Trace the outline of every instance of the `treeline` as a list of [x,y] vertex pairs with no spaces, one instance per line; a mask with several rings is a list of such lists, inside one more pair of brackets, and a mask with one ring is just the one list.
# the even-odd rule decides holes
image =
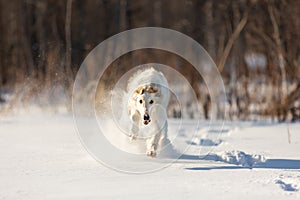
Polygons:
[[[31,98],[38,98],[42,91],[55,86],[62,87],[69,101],[74,78],[79,67],[86,55],[100,42],[121,31],[139,27],[152,26],[168,28],[182,32],[190,36],[204,46],[217,65],[225,82],[228,99],[229,115],[231,119],[257,119],[261,117],[272,117],[281,121],[290,119],[299,121],[300,115],[300,1],[290,0],[244,0],[240,1],[224,0],[178,0],[174,1],[158,0],[147,1],[131,0],[67,0],[63,1],[49,0],[0,0],[0,7],[0,91],[12,91],[17,99],[23,102]],[[178,70],[187,77],[195,88],[200,79],[183,63]],[[203,105],[208,105],[207,94],[198,93],[198,97]],[[179,58],[170,57],[169,63]]]

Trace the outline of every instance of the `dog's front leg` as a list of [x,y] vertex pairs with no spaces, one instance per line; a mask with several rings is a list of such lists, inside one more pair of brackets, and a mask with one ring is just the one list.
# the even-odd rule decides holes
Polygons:
[[147,140],[147,153],[146,151],[147,156],[155,157],[156,155],[157,145],[156,145],[157,143],[155,141],[157,137],[156,136],[152,136],[151,138]]
[[147,152],[146,152],[148,156],[155,157],[157,153],[156,154],[157,148],[157,146],[160,139],[161,133],[160,131],[159,131],[155,133],[152,137],[147,140]]
[[136,124],[132,124],[131,130],[131,134],[130,132],[129,137],[130,141],[135,140],[138,136],[139,129],[137,125]]
[[131,141],[137,138],[139,131],[139,113],[135,112],[134,113],[131,117],[132,124],[131,127],[130,131],[129,138]]

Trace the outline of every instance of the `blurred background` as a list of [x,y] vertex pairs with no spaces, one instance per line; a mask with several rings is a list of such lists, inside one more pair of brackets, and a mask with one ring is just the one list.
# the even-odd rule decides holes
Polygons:
[[[134,0],[67,0],[63,1],[49,0],[0,0],[0,114],[27,112],[34,104],[35,109],[48,110],[54,113],[71,111],[71,99],[73,83],[77,72],[86,55],[102,41],[122,31],[134,28],[150,26],[167,28],[182,32],[200,43],[208,52],[216,64],[222,76],[226,89],[227,98],[228,120],[249,120],[300,121],[300,1],[290,0],[241,0],[237,1],[227,0],[177,0],[173,1],[161,0],[144,1]],[[203,118],[209,118],[210,106],[210,99],[204,82],[187,61],[171,53],[158,50],[148,49],[131,52],[117,59],[106,71],[101,81],[105,87],[114,83],[112,75],[116,80],[132,66],[155,61],[172,67],[185,76],[195,91],[199,103],[202,107]],[[192,106],[188,100],[184,106],[191,107],[191,112],[185,115],[189,118],[195,117]],[[181,117],[175,108],[173,117]]]

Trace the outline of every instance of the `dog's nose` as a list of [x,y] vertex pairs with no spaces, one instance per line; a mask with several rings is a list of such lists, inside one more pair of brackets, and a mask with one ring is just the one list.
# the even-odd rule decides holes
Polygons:
[[144,115],[144,120],[149,120],[150,118],[151,117],[147,114]]

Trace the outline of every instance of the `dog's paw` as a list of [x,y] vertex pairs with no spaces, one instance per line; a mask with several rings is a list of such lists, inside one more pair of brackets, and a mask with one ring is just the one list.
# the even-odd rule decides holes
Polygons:
[[148,151],[147,152],[147,156],[156,157],[156,151],[152,150]]
[[129,136],[129,140],[131,141],[136,140],[137,136],[137,135],[132,134],[130,135]]
[[156,150],[157,149],[155,144],[150,145],[152,146],[148,146],[146,154],[148,155],[146,156],[156,157],[156,153],[157,155]]

